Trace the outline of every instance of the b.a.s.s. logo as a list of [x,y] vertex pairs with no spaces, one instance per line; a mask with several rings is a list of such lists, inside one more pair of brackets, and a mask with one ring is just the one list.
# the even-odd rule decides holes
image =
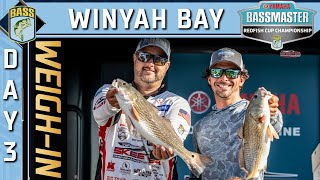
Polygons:
[[8,18],[9,32],[8,30],[10,39],[22,44],[34,40],[35,38],[36,28],[35,30],[36,24],[36,20],[35,9],[31,7],[25,6],[15,6],[9,10]]

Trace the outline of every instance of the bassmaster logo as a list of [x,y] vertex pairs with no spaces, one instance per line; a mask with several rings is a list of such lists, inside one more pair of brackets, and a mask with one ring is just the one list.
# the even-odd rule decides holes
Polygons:
[[314,18],[316,11],[307,9],[297,8],[294,1],[260,1],[258,7],[243,10],[239,11],[241,22],[241,35],[247,38],[271,44],[271,48],[275,50],[279,50],[283,48],[283,44],[304,39],[311,37],[314,33]]
[[9,10],[8,18],[9,26],[9,38],[21,44],[26,43],[35,39],[36,29],[36,23],[35,18],[36,20],[35,10],[34,8],[26,6],[15,6]]

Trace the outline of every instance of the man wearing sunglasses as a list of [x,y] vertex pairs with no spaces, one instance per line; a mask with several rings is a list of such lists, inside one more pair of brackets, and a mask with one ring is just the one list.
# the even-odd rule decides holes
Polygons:
[[[100,154],[97,167],[96,180],[117,179],[177,179],[177,172],[175,166],[176,162],[176,158],[172,149],[167,149],[159,145],[153,145],[142,137],[127,118],[128,118],[121,110],[115,96],[117,89],[113,88],[108,83],[99,89],[94,97],[93,106],[93,114],[95,121],[99,124]],[[155,38],[151,39],[147,38],[140,41],[133,56],[134,79],[132,85],[150,102],[157,107],[159,116],[169,119],[178,136],[184,141],[190,130],[191,113],[191,109],[187,101],[183,98],[173,93],[166,90],[163,80],[170,65],[170,44],[168,40]]]
[[[245,111],[250,101],[240,98],[240,92],[245,82],[249,77],[249,73],[244,67],[242,56],[240,53],[233,49],[229,48],[223,48],[216,51],[212,54],[209,67],[206,69],[204,77],[207,79],[209,87],[212,89],[216,103],[213,107],[213,111],[196,123],[193,129],[193,143],[195,148],[199,153],[210,156],[214,161],[214,163],[207,167],[202,174],[200,179],[209,180],[243,179],[247,174],[240,168],[239,159],[239,152],[242,141],[239,139],[238,134],[240,128],[243,124],[245,116]],[[280,132],[283,124],[282,119],[282,115],[278,108],[278,97],[273,95],[269,102],[271,117],[271,122],[278,134]],[[263,180],[263,172],[260,172],[259,180]],[[191,173],[191,179],[196,179]]]

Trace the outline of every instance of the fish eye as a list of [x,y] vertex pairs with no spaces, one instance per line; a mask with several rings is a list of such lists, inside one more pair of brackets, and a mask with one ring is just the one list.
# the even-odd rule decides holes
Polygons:
[[254,95],[255,100],[258,96],[259,95]]

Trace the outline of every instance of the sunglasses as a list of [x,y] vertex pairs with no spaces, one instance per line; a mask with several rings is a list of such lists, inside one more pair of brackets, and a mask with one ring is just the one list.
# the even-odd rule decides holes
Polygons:
[[241,72],[240,70],[230,69],[213,68],[212,68],[211,71],[211,76],[214,78],[218,78],[222,76],[223,74],[224,72],[226,76],[227,77],[232,79],[236,79]]
[[151,59],[152,59],[154,64],[158,66],[163,66],[170,60],[166,57],[163,57],[161,56],[148,53],[146,52],[138,51],[134,54],[136,55],[138,60],[145,63],[149,61]]

